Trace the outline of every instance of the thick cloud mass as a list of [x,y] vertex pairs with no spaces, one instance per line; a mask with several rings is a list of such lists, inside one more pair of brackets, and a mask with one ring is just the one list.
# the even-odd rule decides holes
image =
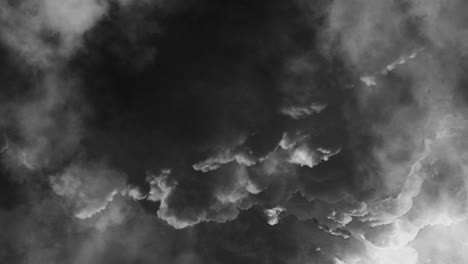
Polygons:
[[260,0],[200,0],[180,1],[158,0],[7,0],[0,2],[0,207],[0,263],[143,263],[279,263],[382,264],[467,263],[468,207],[468,116],[467,69],[468,3],[461,0]]

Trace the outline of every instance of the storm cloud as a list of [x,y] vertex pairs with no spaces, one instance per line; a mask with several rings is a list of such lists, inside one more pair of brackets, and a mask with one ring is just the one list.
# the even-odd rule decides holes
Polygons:
[[397,263],[466,263],[468,246],[464,239],[468,232],[468,146],[465,142],[468,132],[466,63],[468,22],[465,16],[468,4],[461,0],[349,0],[231,1],[199,0],[179,1],[157,0],[23,0],[0,2],[0,118],[0,222],[4,231],[0,236],[0,259],[2,263],[328,263],[392,264]]

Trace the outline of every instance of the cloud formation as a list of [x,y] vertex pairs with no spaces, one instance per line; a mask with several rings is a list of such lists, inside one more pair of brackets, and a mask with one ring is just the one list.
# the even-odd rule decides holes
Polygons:
[[466,77],[466,3],[460,0],[421,0],[225,1],[200,0],[174,1],[23,0],[0,3],[0,77],[5,88],[0,92],[1,170],[0,224],[10,227],[0,237],[0,260],[9,263],[135,263],[373,263],[466,263],[464,239],[468,219],[467,146],[464,139],[468,136]]

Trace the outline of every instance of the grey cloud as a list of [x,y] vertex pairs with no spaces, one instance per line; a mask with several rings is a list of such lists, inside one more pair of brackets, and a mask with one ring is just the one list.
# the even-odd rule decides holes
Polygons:
[[282,114],[287,115],[295,119],[301,119],[305,117],[314,113],[319,113],[327,106],[325,105],[317,104],[313,104],[309,106],[291,106],[282,108],[281,111]]
[[74,209],[76,217],[82,219],[89,218],[106,208],[109,202],[111,202],[117,194],[124,190],[126,182],[126,177],[123,173],[107,168],[104,164],[85,162],[78,162],[72,164],[61,173],[57,175],[50,176],[50,183],[53,190],[56,194],[65,198],[71,205]]
[[[21,76],[31,80],[30,88],[13,99],[0,108],[5,145],[0,152],[5,178],[24,178],[16,195],[21,198],[12,211],[0,209],[0,221],[16,223],[0,239],[7,250],[0,251],[0,257],[15,263],[25,263],[31,258],[40,263],[176,263],[375,263],[379,264],[441,262],[463,263],[467,258],[446,248],[465,249],[468,194],[465,139],[467,135],[465,78],[466,64],[466,23],[463,14],[468,6],[462,1],[409,1],[333,0],[311,4],[304,1],[272,2],[266,13],[262,2],[215,4],[210,1],[196,1],[172,14],[174,6],[161,2],[46,0],[0,4],[0,35]],[[152,60],[160,48],[163,62]],[[437,238],[442,242],[427,243]]]
[[[245,210],[251,207],[253,203],[249,196],[257,194],[261,191],[249,178],[247,170],[244,166],[231,163],[215,171],[209,172],[207,176],[198,173],[192,172],[202,182],[207,181],[202,177],[209,177],[213,182],[218,183],[211,187],[212,189],[204,190],[211,192],[202,194],[208,196],[197,198],[195,192],[191,193],[187,191],[188,186],[182,186],[176,181],[170,179],[171,170],[163,170],[159,176],[152,176],[148,178],[151,188],[149,195],[147,199],[154,202],[159,201],[160,205],[157,213],[159,217],[178,229],[195,225],[199,223],[207,221],[224,222],[235,219],[241,209]],[[200,183],[203,185],[208,183]]]

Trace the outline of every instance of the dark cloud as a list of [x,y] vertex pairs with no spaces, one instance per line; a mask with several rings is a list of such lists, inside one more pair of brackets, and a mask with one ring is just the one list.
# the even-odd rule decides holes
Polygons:
[[7,263],[288,263],[463,263],[467,218],[466,143],[467,132],[465,79],[466,63],[466,22],[463,14],[467,7],[463,1],[433,0],[235,1],[193,0],[189,1],[75,0],[26,0],[0,3],[0,79],[3,85],[0,94],[0,223],[5,230],[0,237],[0,261]]

